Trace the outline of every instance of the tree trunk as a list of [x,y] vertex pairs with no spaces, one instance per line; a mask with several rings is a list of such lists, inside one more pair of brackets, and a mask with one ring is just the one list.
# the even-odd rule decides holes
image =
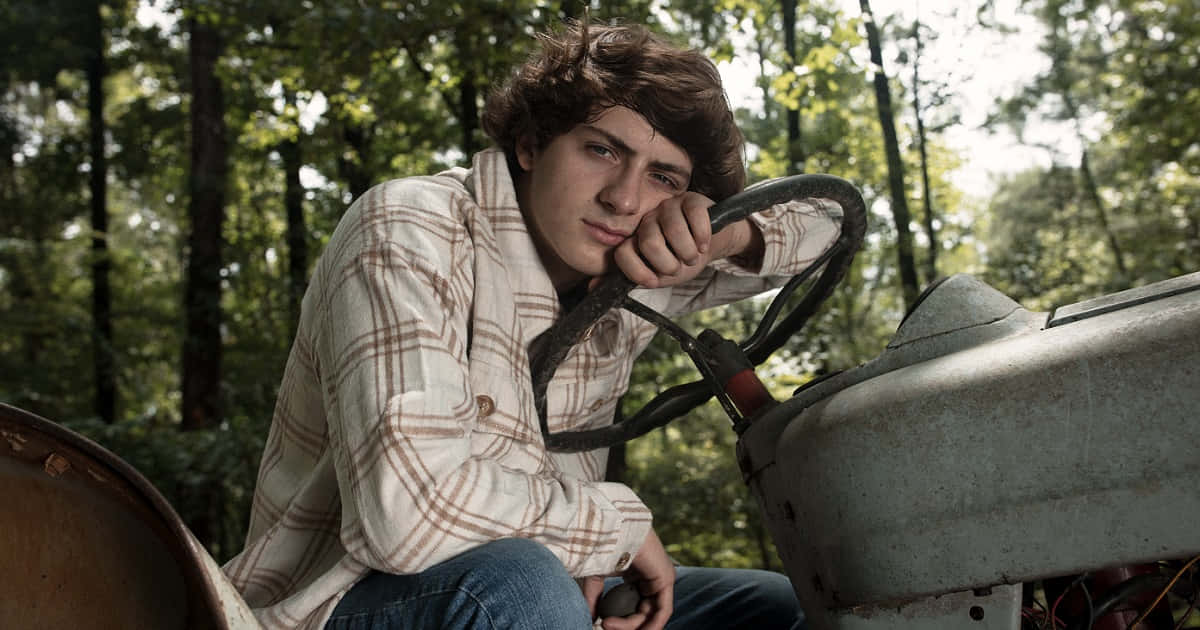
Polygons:
[[1052,23],[1053,52],[1051,56],[1052,66],[1051,71],[1055,86],[1059,89],[1065,112],[1074,125],[1076,135],[1081,147],[1081,156],[1079,170],[1082,178],[1083,192],[1096,211],[1098,220],[1111,250],[1120,276],[1118,284],[1122,284],[1127,281],[1128,275],[1123,251],[1109,223],[1107,210],[1099,194],[1097,185],[1090,166],[1087,148],[1088,143],[1083,133],[1080,113],[1072,85],[1072,79],[1066,66],[1068,53],[1071,49],[1063,39],[1063,33],[1066,28],[1063,17],[1059,13]]
[[[15,202],[23,196],[24,192],[19,185],[14,157],[18,153],[19,145],[13,121],[0,119],[0,207],[7,209],[0,219],[0,232],[28,241],[33,256],[14,256],[0,251],[0,262],[6,275],[4,288],[15,303],[29,305],[31,313],[45,313],[49,311],[39,303],[38,286],[44,289],[48,286],[36,276],[35,270],[47,268],[44,248],[38,226],[46,220],[44,214],[14,211]],[[41,331],[52,327],[27,325],[21,327],[19,348],[15,349],[23,363],[22,385],[12,388],[12,404],[46,417],[56,417],[55,411],[43,408],[38,399],[28,396],[37,390],[24,384],[30,382],[30,377],[45,372],[40,363],[43,347]],[[7,87],[4,77],[0,77],[0,91]]]
[[1174,275],[1179,275],[1196,269],[1197,261],[1197,254],[1200,254],[1200,220],[1193,211],[1185,214],[1183,228],[1184,232],[1182,240],[1183,247],[1176,249],[1175,265],[1172,271]]
[[564,0],[560,3],[558,12],[562,21],[566,21],[579,18],[584,4],[585,0]]
[[[461,134],[461,148],[464,154],[464,159],[468,165],[473,155],[482,148],[477,141],[475,132],[479,125],[478,92],[476,65],[468,61],[462,68],[457,101],[451,106],[456,106]],[[479,48],[468,34],[459,29],[455,33],[454,44],[460,58],[467,60],[473,59]],[[448,104],[452,101],[444,92],[443,97]]]
[[924,209],[924,226],[929,245],[925,268],[927,284],[937,279],[937,260],[940,246],[935,226],[932,199],[932,193],[929,181],[926,135],[920,100],[920,88],[919,67],[922,51],[922,44],[920,32],[921,26],[920,21],[914,21],[913,31],[915,43],[915,53],[913,65],[913,104],[916,123],[922,185],[922,198]]
[[[33,259],[26,275],[25,287],[16,285],[30,296],[30,303],[36,305],[37,311],[45,313],[48,305],[52,304],[54,298],[50,295],[51,277],[50,273],[51,245],[48,235],[51,229],[43,215],[39,214],[35,219],[31,236]],[[44,319],[37,323],[25,338],[25,347],[26,367],[31,370],[37,369],[47,352],[48,341],[52,338],[53,327],[45,325]],[[63,407],[61,401],[46,401],[31,397],[29,410],[53,418]]]
[[92,298],[93,332],[92,338],[95,387],[94,411],[101,420],[111,424],[115,419],[115,405],[116,391],[113,344],[112,307],[110,284],[110,271],[111,261],[108,249],[108,214],[106,202],[107,190],[107,162],[105,153],[104,82],[107,70],[105,62],[103,24],[100,2],[89,8],[87,36],[89,47],[86,65],[86,78],[88,86],[88,109],[90,136],[91,169],[89,175],[92,234],[92,252],[91,269],[93,285]]
[[366,164],[370,148],[370,143],[371,132],[369,127],[360,126],[348,121],[342,121],[342,134],[343,138],[355,156],[349,159],[339,156],[338,161],[338,170],[340,175],[347,183],[352,199],[358,199],[369,189],[373,181],[373,176]]
[[761,569],[769,571],[773,571],[775,567],[773,555],[767,543],[768,539],[767,533],[765,528],[761,522],[755,525],[753,529],[753,534],[761,559]]
[[903,164],[901,160],[888,81],[883,66],[880,37],[868,0],[860,0],[860,6],[865,20],[871,59],[874,66],[874,82],[880,122],[882,128],[888,167],[888,174],[892,211],[897,231],[897,249],[901,286],[906,306],[911,307],[915,302],[919,293],[913,248],[913,241],[909,224],[911,220],[905,193]]
[[40,394],[39,388],[29,384],[36,383],[38,376],[47,372],[41,361],[45,353],[47,331],[54,330],[56,326],[45,322],[49,312],[45,293],[49,287],[48,279],[42,276],[50,264],[44,229],[40,224],[44,222],[41,214],[33,213],[31,230],[27,238],[30,249],[30,256],[12,259],[12,265],[8,269],[7,289],[15,303],[28,305],[31,313],[39,314],[36,321],[22,327],[20,348],[19,352],[24,372],[20,387],[14,388],[12,404],[44,417],[55,418],[61,415],[63,401],[58,399],[50,400]]
[[299,140],[285,140],[279,148],[285,172],[285,187],[284,200],[286,209],[287,225],[288,261],[288,297],[290,320],[293,331],[298,323],[301,305],[307,282],[308,271],[307,232],[303,208],[304,193],[299,174],[303,161]]
[[767,57],[766,44],[763,39],[763,33],[760,31],[756,33],[755,43],[756,45],[759,70],[759,83],[763,101],[763,113],[765,118],[769,120],[773,119],[774,102],[771,95],[767,78],[767,66],[766,68]]
[[[1195,211],[1197,208],[1194,204],[1191,211],[1185,213],[1185,217],[1184,242],[1186,246],[1181,250],[1185,252],[1200,253],[1200,215]],[[1187,268],[1187,263],[1181,266]]]
[[[1080,169],[1085,193],[1097,212],[1097,217],[1102,230],[1105,235],[1114,258],[1120,277],[1120,285],[1128,280],[1128,272],[1123,251],[1109,222],[1107,209],[1100,196],[1097,185],[1090,167],[1088,152],[1085,144],[1081,154]],[[1081,145],[1084,141],[1081,135],[1080,139]]]
[[[803,149],[799,113],[798,109],[789,107],[786,114],[787,126],[788,175],[804,173],[806,157]],[[796,0],[783,0],[782,5],[786,56],[791,70],[797,66],[796,46]]]
[[479,116],[477,100],[477,88],[473,74],[468,74],[463,77],[459,87],[459,115],[462,134],[462,144],[463,152],[468,163],[473,155],[481,148],[475,138],[475,131],[479,123]]
[[192,17],[188,25],[190,36],[189,56],[191,75],[191,158],[189,182],[189,215],[191,222],[189,237],[185,292],[186,329],[183,352],[182,406],[182,429],[189,430],[216,426],[220,422],[221,320],[220,302],[222,257],[221,247],[226,189],[228,152],[222,87],[214,69],[221,52],[220,37],[213,26]]

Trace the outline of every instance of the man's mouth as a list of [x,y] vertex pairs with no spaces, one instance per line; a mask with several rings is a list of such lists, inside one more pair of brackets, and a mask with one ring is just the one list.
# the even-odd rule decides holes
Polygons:
[[618,245],[626,239],[629,235],[628,233],[610,228],[602,224],[585,220],[584,222],[591,237],[599,242],[608,246],[614,246]]

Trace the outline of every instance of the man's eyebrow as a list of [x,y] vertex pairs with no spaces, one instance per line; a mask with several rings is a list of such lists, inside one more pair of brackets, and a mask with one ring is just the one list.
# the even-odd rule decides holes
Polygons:
[[[623,153],[632,155],[638,153],[619,137],[601,128],[588,124],[584,124],[583,127],[604,137],[609,144],[611,144]],[[691,170],[680,165],[669,162],[659,161],[651,161],[651,166],[655,169],[672,173],[690,181],[691,174]]]

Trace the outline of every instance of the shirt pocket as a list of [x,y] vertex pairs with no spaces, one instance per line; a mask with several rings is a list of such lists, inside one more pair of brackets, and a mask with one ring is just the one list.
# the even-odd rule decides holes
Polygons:
[[627,388],[630,369],[634,358],[632,354],[632,341],[626,333],[627,327],[617,312],[609,312],[587,331],[579,344],[567,355],[551,383],[548,392],[549,425],[552,431],[582,430],[611,424],[617,401]]
[[528,376],[519,379],[513,366],[495,366],[483,361],[471,360],[470,365],[471,390],[476,403],[476,417],[471,436],[472,455],[497,460],[505,465],[519,470],[534,471],[540,468],[545,452],[532,402],[532,392]]

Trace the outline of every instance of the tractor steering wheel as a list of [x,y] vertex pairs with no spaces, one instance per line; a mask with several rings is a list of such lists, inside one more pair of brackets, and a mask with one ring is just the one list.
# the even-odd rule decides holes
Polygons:
[[[549,451],[576,452],[608,447],[638,437],[686,413],[721,391],[722,384],[714,382],[712,338],[731,346],[711,330],[694,339],[658,313],[627,296],[635,284],[618,272],[609,275],[561,320],[534,340],[530,348],[534,396],[543,437]],[[679,341],[705,377],[701,380],[667,389],[625,421],[590,430],[549,433],[547,418],[546,389],[559,364],[593,324],[614,306],[620,306],[660,326]],[[747,189],[712,206],[709,210],[713,233],[738,220],[775,205],[803,198],[825,198],[840,204],[843,214],[839,237],[830,248],[802,272],[788,281],[771,303],[754,333],[736,346],[751,365],[759,365],[805,324],[844,276],[863,241],[866,229],[866,207],[860,192],[846,180],[829,175],[805,174],[786,177]],[[772,326],[789,295],[823,266],[823,270],[798,305],[776,326]],[[723,398],[724,406],[737,423],[736,410]]]

